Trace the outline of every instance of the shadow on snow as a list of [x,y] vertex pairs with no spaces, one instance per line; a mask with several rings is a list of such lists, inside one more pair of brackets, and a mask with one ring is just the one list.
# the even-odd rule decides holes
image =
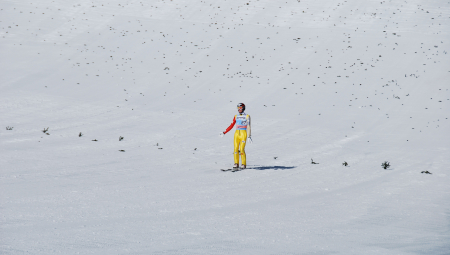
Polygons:
[[248,169],[261,170],[286,170],[296,168],[296,166],[253,166],[248,168]]

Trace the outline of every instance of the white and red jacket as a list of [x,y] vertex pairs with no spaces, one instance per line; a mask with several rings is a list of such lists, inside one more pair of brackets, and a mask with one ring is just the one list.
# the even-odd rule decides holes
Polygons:
[[225,134],[229,132],[234,126],[236,123],[236,130],[246,130],[247,132],[247,137],[251,137],[251,120],[250,115],[243,113],[242,114],[236,115],[234,116],[233,121],[230,125],[226,130],[227,131],[223,132]]

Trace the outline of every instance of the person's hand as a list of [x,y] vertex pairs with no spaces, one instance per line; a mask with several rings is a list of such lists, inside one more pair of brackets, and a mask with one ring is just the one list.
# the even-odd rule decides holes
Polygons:
[[222,138],[223,138],[224,134],[224,132],[221,132],[219,136]]

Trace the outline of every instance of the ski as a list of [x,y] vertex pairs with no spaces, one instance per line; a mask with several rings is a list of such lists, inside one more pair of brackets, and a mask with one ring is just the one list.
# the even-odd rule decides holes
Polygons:
[[238,168],[234,168],[230,169],[219,169],[224,172],[229,171],[234,172],[239,171],[244,169]]

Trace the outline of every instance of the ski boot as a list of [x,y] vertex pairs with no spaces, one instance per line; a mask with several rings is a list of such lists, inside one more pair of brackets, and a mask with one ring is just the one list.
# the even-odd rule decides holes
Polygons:
[[242,164],[240,168],[240,170],[242,170],[246,169],[246,165],[244,165]]
[[239,165],[238,164],[234,164],[233,169],[234,170],[238,170],[239,169]]

